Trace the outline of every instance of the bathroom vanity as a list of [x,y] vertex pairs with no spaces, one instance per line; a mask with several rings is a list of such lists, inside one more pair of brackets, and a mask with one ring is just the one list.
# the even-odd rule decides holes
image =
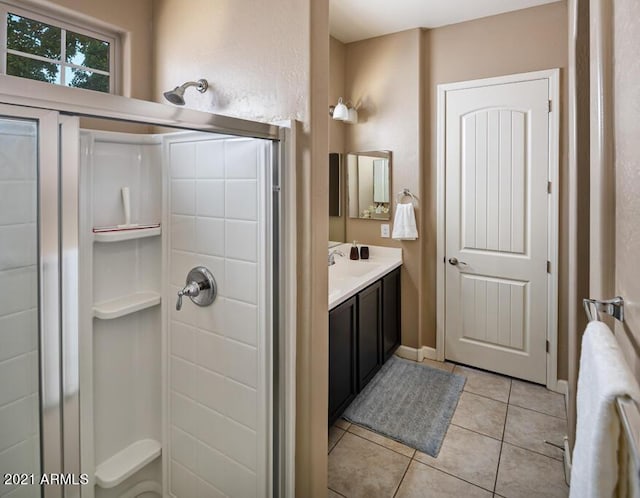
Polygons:
[[[388,358],[392,355],[400,344],[400,267],[402,263],[401,249],[377,247],[370,247],[370,259],[353,261],[345,257],[335,257],[335,264],[329,267],[329,425],[333,424],[355,397],[369,382]],[[347,254],[350,245],[345,244],[331,249]]]

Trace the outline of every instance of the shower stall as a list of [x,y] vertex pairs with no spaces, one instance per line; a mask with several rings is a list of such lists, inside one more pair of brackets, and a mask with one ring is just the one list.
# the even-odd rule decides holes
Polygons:
[[108,96],[121,110],[89,111],[79,106],[40,103],[34,108],[5,96],[0,109],[0,444],[0,497],[132,497],[278,496],[283,493],[287,440],[286,394],[281,300],[282,230],[281,194],[286,131],[278,127]]

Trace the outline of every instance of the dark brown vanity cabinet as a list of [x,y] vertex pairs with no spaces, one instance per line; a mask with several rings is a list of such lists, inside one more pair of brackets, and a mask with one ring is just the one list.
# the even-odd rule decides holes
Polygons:
[[365,289],[358,294],[357,358],[358,382],[358,391],[362,390],[380,368],[383,360],[382,349],[382,281],[378,281]]
[[357,394],[357,384],[356,365],[354,360],[356,349],[357,299],[355,296],[339,305],[329,313],[329,357],[330,361],[329,376],[329,419],[331,425],[338,418]]
[[329,312],[329,425],[333,424],[355,397],[367,384],[379,370],[384,362],[392,355],[400,344],[400,268],[397,268]]
[[382,320],[383,355],[384,354],[383,362],[387,360],[395,351],[401,343],[401,323],[400,319],[401,315],[401,305],[400,298],[401,294],[400,285],[400,268],[398,268],[382,278],[382,309],[384,310]]

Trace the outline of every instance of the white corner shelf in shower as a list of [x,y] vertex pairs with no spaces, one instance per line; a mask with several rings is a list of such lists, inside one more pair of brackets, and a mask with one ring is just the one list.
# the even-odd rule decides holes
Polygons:
[[104,230],[93,231],[93,238],[95,242],[101,242],[105,243],[116,242],[152,237],[161,235],[161,226],[153,226],[155,227],[133,228],[124,229]]
[[155,292],[140,292],[97,303],[93,305],[93,314],[95,318],[106,320],[118,318],[130,314],[152,307],[159,305],[161,301],[161,295]]
[[162,446],[158,441],[151,439],[144,439],[135,442],[96,466],[95,475],[96,484],[102,488],[111,488],[116,486],[160,456],[162,451]]

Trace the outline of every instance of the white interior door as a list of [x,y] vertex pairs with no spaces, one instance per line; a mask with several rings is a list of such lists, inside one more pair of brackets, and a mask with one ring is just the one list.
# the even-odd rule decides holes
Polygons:
[[548,305],[549,214],[550,202],[548,183],[550,178],[549,131],[550,90],[548,78],[528,79],[523,75],[522,81],[503,83],[489,82],[446,91],[445,150],[446,200],[445,219],[445,355],[447,359],[539,383],[546,383],[546,352]]

